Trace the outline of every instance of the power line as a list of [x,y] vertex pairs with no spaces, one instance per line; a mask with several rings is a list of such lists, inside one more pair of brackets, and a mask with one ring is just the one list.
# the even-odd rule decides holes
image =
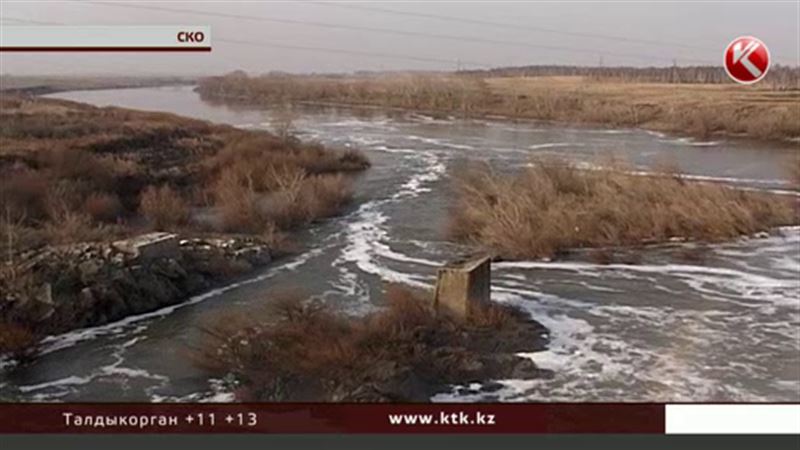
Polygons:
[[565,30],[542,27],[490,21],[486,20],[447,16],[428,13],[402,11],[377,7],[329,2],[307,1],[310,3],[327,6],[331,6],[364,11],[423,18],[477,25],[506,29],[513,29],[558,34],[568,36],[581,37],[650,45],[663,46],[672,48],[677,47],[696,50],[713,51],[712,49],[676,42],[624,37],[624,36],[569,31]]
[[[387,14],[430,19],[505,29],[512,29],[548,33],[559,35],[597,39],[647,45],[720,53],[723,49],[698,46],[679,42],[637,38],[632,38],[616,35],[570,31],[566,30],[485,20],[441,15],[429,13],[402,11],[378,7],[322,1],[306,0],[307,3]],[[681,61],[717,65],[718,61],[711,61],[703,59],[680,57]],[[790,60],[797,60],[797,58],[784,58],[785,55],[773,55],[773,57]],[[673,59],[668,57],[656,58],[650,58],[665,61]],[[615,56],[607,51],[606,55]]]
[[[96,1],[89,1],[85,3],[111,7],[117,7],[133,9],[169,12],[184,14],[191,14],[240,20],[276,23],[334,29],[338,29],[415,37],[421,37],[448,40],[460,42],[471,42],[494,45],[513,46],[517,47],[553,51],[579,53],[597,55],[597,49],[568,47],[552,45],[536,44],[525,42],[481,38],[470,36],[419,32],[395,29],[339,24],[327,22],[311,21],[251,15],[205,11],[158,6],[125,4]],[[671,58],[631,53],[610,52],[606,51],[604,55],[648,61],[671,61]],[[688,61],[709,63],[705,60],[687,58],[681,58]],[[363,8],[350,5],[337,5],[358,8]]]
[[302,46],[291,44],[285,44],[270,42],[261,42],[220,38],[215,37],[213,41],[235,44],[255,46],[319,52],[329,53],[346,54],[360,56],[374,57],[388,59],[399,59],[423,62],[430,62],[443,63],[451,65],[455,62],[460,62],[462,64],[468,64],[474,66],[490,68],[492,65],[478,62],[461,60],[454,60],[389,53],[372,52],[342,49],[312,46]]
[[47,22],[34,20],[9,17],[0,16],[0,21],[9,21],[19,23],[33,24],[40,25],[60,25],[59,23],[51,22]]
[[[212,41],[232,44],[271,48],[276,48],[327,53],[352,55],[384,59],[393,59],[432,63],[439,63],[450,65],[455,63],[488,68],[493,67],[490,64],[481,62],[457,59],[458,60],[409,55],[403,54],[376,52],[344,49],[336,48],[313,46],[305,46],[273,42],[231,39],[214,37]],[[47,22],[43,22],[27,19],[8,17],[3,17],[2,20],[7,20],[22,23],[54,25],[67,25],[63,23]]]

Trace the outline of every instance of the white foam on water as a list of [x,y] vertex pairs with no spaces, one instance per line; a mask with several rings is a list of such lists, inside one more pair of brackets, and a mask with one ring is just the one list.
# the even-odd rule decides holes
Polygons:
[[450,141],[443,139],[431,138],[422,136],[410,135],[404,137],[407,139],[433,145],[439,147],[453,148],[454,149],[471,150],[475,148],[474,146],[463,144],[454,143]]
[[421,151],[413,149],[407,148],[397,148],[391,147],[384,145],[377,145],[370,148],[370,150],[383,152],[388,153],[400,154],[407,155],[411,157],[418,157],[420,152]]
[[35,385],[19,386],[18,389],[20,392],[25,393],[44,389],[87,384],[91,382],[95,379],[94,374],[82,377],[76,376],[71,376],[47,382],[40,383]]
[[586,130],[586,133],[592,133],[610,135],[629,134],[634,131],[631,129],[620,128],[618,129],[594,129]]
[[214,379],[210,379],[209,382],[210,389],[208,391],[191,393],[183,396],[169,396],[150,393],[150,401],[154,403],[233,403],[236,399],[234,393],[227,390],[227,386],[222,380]]
[[114,381],[125,383],[130,379],[139,378],[151,380],[157,382],[156,388],[164,385],[170,381],[167,377],[151,373],[145,369],[128,367],[123,366],[125,359],[124,352],[140,341],[142,337],[134,337],[114,346],[114,351],[110,354],[112,362],[96,369],[84,376],[73,375],[31,385],[21,386],[17,389],[22,393],[32,393],[38,391],[47,391],[35,394],[35,398],[41,401],[56,399],[66,396],[75,391],[77,387],[101,380]]
[[397,199],[411,197],[415,197],[422,193],[432,190],[427,185],[438,180],[446,171],[446,166],[434,153],[423,153],[421,157],[424,164],[427,169],[420,173],[415,174],[406,181],[392,197],[392,199]]
[[400,262],[426,266],[438,266],[438,262],[408,256],[393,250],[388,243],[390,239],[389,232],[386,228],[388,216],[381,211],[381,206],[416,197],[431,190],[428,185],[438,180],[446,171],[446,166],[434,152],[415,151],[412,156],[422,161],[423,170],[412,175],[407,181],[400,185],[397,191],[388,198],[368,202],[361,205],[354,215],[355,219],[345,225],[345,245],[337,259],[333,262],[333,266],[339,268],[340,276],[340,286],[345,287],[344,292],[354,292],[358,277],[347,268],[351,263],[362,272],[378,276],[385,281],[408,284],[412,286],[427,288],[429,284],[424,277],[395,270],[380,263],[377,258],[383,258]]
[[394,129],[391,124],[392,122],[388,119],[376,119],[364,120],[353,118],[348,118],[348,119],[332,122],[326,122],[320,125],[324,127],[337,128],[373,128],[390,129]]
[[[618,172],[630,175],[641,176],[654,176],[659,177],[666,176],[695,181],[703,181],[736,184],[750,184],[770,186],[779,185],[791,185],[791,181],[784,179],[770,179],[750,178],[702,175],[678,173],[679,174],[668,174],[661,172],[646,170],[626,170]],[[614,168],[596,164],[586,161],[580,161],[574,164],[578,168],[582,170],[595,170],[599,171],[606,170],[617,170]],[[797,191],[781,190],[766,191],[768,192],[785,193],[790,193],[797,194]],[[748,190],[744,187],[737,187],[737,189]],[[535,163],[528,163],[529,166],[535,166]],[[762,189],[751,188],[751,190],[757,190],[762,191]]]
[[657,141],[664,143],[672,145],[686,146],[701,147],[708,147],[717,146],[721,143],[718,141],[698,141],[692,138],[686,137],[682,137],[670,139],[666,139],[665,136],[661,136],[661,138]]
[[362,135],[358,135],[356,136],[349,136],[345,137],[348,141],[360,146],[373,147],[382,145],[386,142],[383,139],[370,137]]
[[720,143],[720,141],[692,141],[688,143],[688,145],[696,147],[707,147],[718,146]]
[[[717,176],[684,174],[676,174],[674,175],[669,175],[682,179],[697,181],[703,181],[718,182],[738,184],[778,185],[788,185],[792,182],[782,179],[762,179],[731,177]],[[627,174],[645,176],[663,176],[663,173],[648,171],[626,171]]]
[[392,254],[386,243],[388,239],[388,233],[383,226],[387,220],[387,216],[380,212],[378,208],[379,202],[370,202],[362,205],[358,211],[359,219],[347,225],[346,239],[347,243],[340,255],[334,262],[333,266],[340,266],[347,263],[353,264],[360,270],[365,273],[376,275],[387,281],[407,284],[419,287],[425,287],[429,285],[421,281],[419,276],[397,271],[380,264],[376,258],[379,253]]
[[[800,288],[797,281],[792,279],[782,279],[747,272],[735,269],[684,264],[632,265],[620,264],[598,264],[582,262],[564,262],[556,263],[550,262],[521,261],[517,262],[501,262],[494,265],[496,269],[522,269],[571,271],[581,274],[588,274],[593,272],[598,276],[633,274],[648,274],[668,276],[677,281],[681,281],[697,292],[707,294],[708,298],[721,301],[733,301],[737,299],[755,300],[790,307],[798,305],[797,299],[800,294]],[[754,306],[749,303],[735,302],[741,306]]]
[[553,142],[551,143],[546,143],[536,144],[528,146],[528,149],[535,150],[552,148],[569,147],[581,147],[586,145],[582,143],[568,142]]
[[442,124],[449,125],[454,122],[453,117],[449,117],[446,119],[441,119],[426,115],[417,113],[413,113],[406,116],[413,121],[429,124]]
[[768,193],[777,195],[796,196],[800,197],[800,191],[791,190],[775,189],[752,188],[748,187],[737,187],[738,190],[747,191],[759,192],[764,193]]
[[[503,402],[524,401],[696,401],[724,399],[730,401],[767,401],[787,398],[754,393],[741,384],[720,382],[713,370],[721,370],[741,378],[748,369],[747,376],[760,377],[751,369],[761,363],[742,364],[718,363],[709,368],[701,353],[714,348],[705,341],[715,331],[707,328],[706,321],[693,321],[701,313],[689,311],[680,313],[667,309],[652,308],[643,315],[639,308],[607,307],[600,311],[590,309],[584,314],[569,307],[559,306],[558,299],[542,300],[534,290],[527,295],[497,292],[493,291],[493,299],[522,307],[551,331],[550,345],[546,351],[518,354],[531,359],[540,367],[554,371],[553,379],[517,380],[496,380],[504,387],[494,392],[462,395],[457,386],[452,392],[435,396],[433,401],[484,401],[492,398]],[[651,328],[668,336],[663,346],[654,346],[632,340],[618,332],[619,327],[634,325]],[[786,392],[796,391],[800,382],[781,384]],[[720,335],[721,340],[734,339],[734,334]],[[684,347],[702,347],[685,353]],[[626,317],[626,312],[635,314],[634,318]]]
[[[796,277],[780,278],[721,267],[709,267],[680,264],[644,265],[601,265],[577,262],[556,263],[524,262],[499,262],[493,266],[499,272],[492,290],[492,299],[521,307],[550,330],[551,341],[547,351],[521,354],[533,360],[539,367],[554,370],[554,379],[524,380],[495,380],[503,386],[499,391],[463,393],[462,387],[456,386],[453,391],[433,397],[434,401],[771,401],[800,401],[800,379],[785,379],[786,375],[797,374],[798,356],[791,357],[792,350],[800,351],[800,280]],[[519,270],[567,271],[582,279],[594,272],[610,283],[619,272],[652,285],[680,282],[687,288],[675,296],[683,301],[687,295],[699,296],[697,310],[684,302],[673,305],[666,297],[664,304],[621,297],[627,304],[592,298],[591,291],[578,293],[580,300],[541,292],[542,286],[525,286],[525,278],[506,276],[507,271],[520,276]],[[723,245],[728,252],[737,246],[744,252],[755,244],[762,253],[792,251],[785,246],[798,243],[798,236],[764,238]],[[795,251],[786,257],[800,265],[800,252]],[[781,232],[796,233],[796,226]],[[537,273],[524,277],[537,280]],[[776,378],[775,372],[784,374],[784,378]],[[740,309],[755,305],[756,309]]]
[[[280,265],[270,268],[263,274],[218,288],[209,291],[192,297],[187,301],[164,307],[157,310],[137,315],[128,316],[118,321],[99,326],[86,328],[44,338],[41,342],[40,356],[46,354],[76,345],[81,342],[103,336],[120,334],[129,331],[133,325],[164,317],[171,314],[176,310],[202,302],[243,286],[263,281],[274,276],[284,270],[295,270],[312,258],[320,253],[321,249],[316,249],[304,253]],[[142,331],[142,328],[135,331]]]

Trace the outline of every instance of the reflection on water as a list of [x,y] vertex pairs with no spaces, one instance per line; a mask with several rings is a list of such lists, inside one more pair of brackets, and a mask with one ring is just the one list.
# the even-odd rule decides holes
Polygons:
[[[752,189],[789,190],[783,171],[784,161],[795,149],[763,149],[746,142],[701,142],[643,131],[572,128],[540,124],[444,119],[408,114],[391,116],[330,109],[309,109],[296,124],[303,137],[334,146],[364,148],[374,166],[357,181],[356,203],[341,216],[315,226],[298,238],[305,249],[296,256],[280,261],[247,280],[192,298],[188,302],[105,326],[48,338],[44,356],[32,365],[0,376],[0,396],[25,400],[102,401],[223,401],[231,399],[220,380],[209,380],[191,365],[190,349],[203,342],[198,327],[210,319],[232,311],[245,310],[268,300],[272,291],[295,285],[350,314],[363,314],[381,305],[382,283],[390,281],[430,287],[437,265],[466,250],[443,240],[449,170],[464,158],[490,160],[506,168],[524,166],[532,155],[553,154],[596,165],[612,155],[630,161],[635,171],[648,171],[666,161],[677,165],[692,176]],[[551,330],[551,348],[531,356],[539,365],[556,370],[553,380],[499,380],[503,388],[490,394],[458,390],[434,400],[572,401],[591,400],[800,401],[800,229],[783,229],[779,235],[708,247],[704,261],[687,263],[680,258],[681,245],[644,250],[640,265],[597,265],[578,259],[557,262],[529,261],[494,264],[493,299],[520,305]],[[56,96],[97,104],[166,111],[249,128],[265,128],[270,112],[205,104],[187,87],[75,92]]]

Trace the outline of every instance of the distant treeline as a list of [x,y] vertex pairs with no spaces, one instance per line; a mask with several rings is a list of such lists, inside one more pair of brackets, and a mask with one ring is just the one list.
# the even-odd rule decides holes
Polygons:
[[[600,79],[612,79],[618,81],[671,83],[708,83],[713,84],[732,83],[722,66],[683,66],[638,68],[634,67],[595,67],[542,65],[537,66],[502,67],[484,70],[464,71],[459,73],[494,77],[517,76],[585,76]],[[776,65],[770,68],[765,78],[760,84],[765,85],[778,89],[800,89],[800,67],[795,67]]]

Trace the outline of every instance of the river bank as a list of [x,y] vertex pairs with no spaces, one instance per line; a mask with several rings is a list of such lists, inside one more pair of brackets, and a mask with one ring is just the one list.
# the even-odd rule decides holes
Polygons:
[[59,334],[78,328],[95,327],[185,301],[192,296],[230,282],[270,263],[274,257],[267,243],[257,238],[235,237],[213,238],[184,238],[168,233],[150,233],[126,239],[110,242],[89,242],[46,247],[18,254],[18,262],[6,272],[3,282],[4,293],[0,305],[4,322],[0,331],[0,349],[23,364],[36,356],[39,341],[47,335]]
[[787,143],[795,142],[800,135],[800,126],[795,105],[798,100],[797,90],[777,90],[721,84],[683,84],[624,82],[613,79],[593,79],[581,76],[502,77],[452,74],[397,74],[356,76],[292,75],[279,74],[275,75],[249,76],[240,71],[226,75],[199,79],[197,91],[207,100],[235,104],[262,105],[301,102],[311,102],[352,106],[380,106],[437,115],[454,115],[458,117],[495,117],[552,121],[557,123],[599,125],[613,128],[632,127],[706,139],[717,137],[739,137]]
[[59,92],[85,90],[114,89],[191,85],[197,82],[195,77],[173,76],[145,76],[141,77],[131,76],[45,76],[3,75],[0,78],[0,91],[5,95],[45,95]]
[[[46,335],[105,323],[186,300],[194,294],[231,280],[269,261],[288,247],[287,236],[315,221],[337,214],[350,201],[353,174],[368,168],[369,161],[355,149],[335,150],[288,136],[281,138],[262,131],[249,131],[168,114],[95,107],[86,104],[21,95],[4,95],[1,102],[0,150],[0,201],[3,263],[0,269],[0,350],[27,357],[34,353],[36,341]],[[148,240],[165,235],[166,255],[143,256],[137,247],[149,248]]]

